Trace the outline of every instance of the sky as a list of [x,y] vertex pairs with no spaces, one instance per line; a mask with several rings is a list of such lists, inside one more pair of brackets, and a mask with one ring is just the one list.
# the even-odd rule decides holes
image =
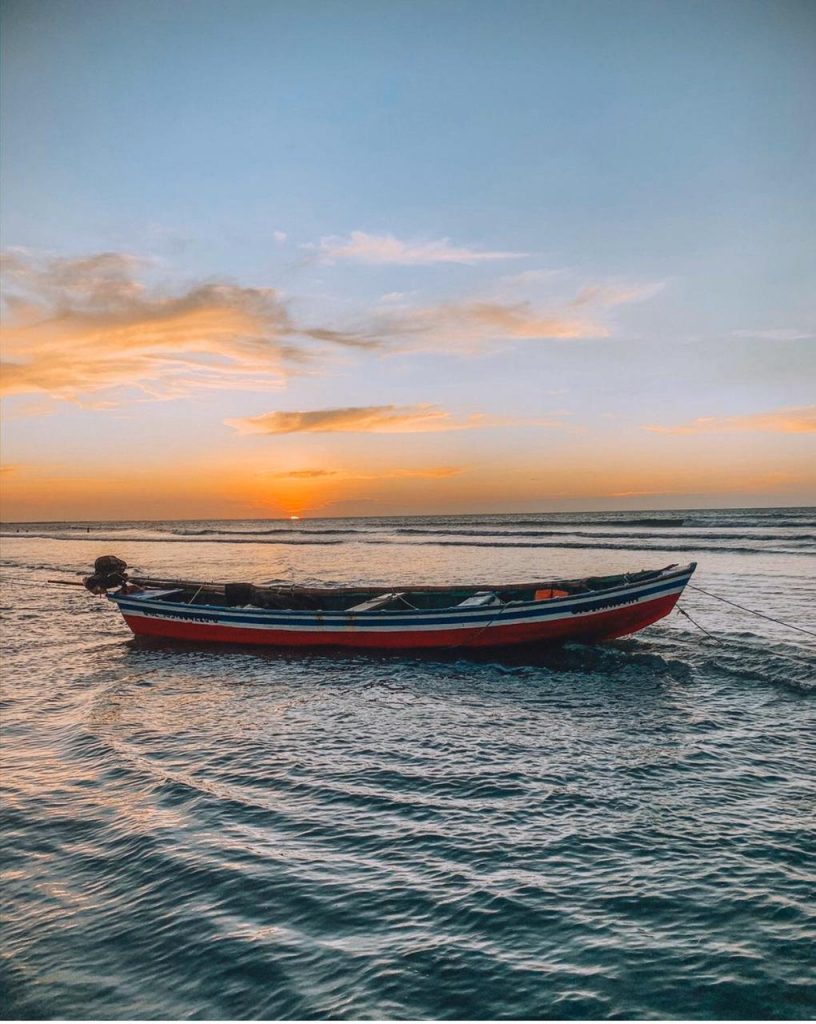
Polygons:
[[4,0],[2,20],[2,161],[3,333],[2,518],[28,520],[388,515],[816,504],[815,140],[816,4],[794,0],[465,0]]

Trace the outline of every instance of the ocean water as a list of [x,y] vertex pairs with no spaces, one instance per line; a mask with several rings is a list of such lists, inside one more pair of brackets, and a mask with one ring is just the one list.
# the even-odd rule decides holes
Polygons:
[[84,573],[99,554],[116,553],[145,572],[237,581],[282,579],[316,583],[499,582],[641,569],[698,560],[694,585],[816,633],[816,509],[771,509],[314,521],[8,524],[2,528],[2,906],[0,1006],[4,1017],[120,1018],[813,1018],[816,1006],[816,639],[689,589],[680,603],[711,636],[677,613],[635,637],[598,647],[570,646],[536,655],[407,657],[194,647],[134,641],[112,605],[79,589],[44,585],[46,579]]

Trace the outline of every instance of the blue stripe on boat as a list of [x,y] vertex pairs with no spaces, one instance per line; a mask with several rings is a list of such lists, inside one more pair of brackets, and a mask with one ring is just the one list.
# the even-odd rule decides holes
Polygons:
[[658,595],[685,585],[692,573],[685,571],[656,585],[639,587],[631,583],[603,591],[598,591],[575,598],[530,602],[521,607],[507,605],[480,610],[444,610],[444,614],[434,611],[419,613],[413,612],[377,611],[354,614],[347,611],[320,612],[308,611],[286,611],[259,609],[250,613],[243,609],[239,612],[219,606],[176,604],[144,598],[109,595],[122,611],[171,619],[231,625],[295,626],[317,628],[382,627],[397,628],[417,626],[481,625],[494,623],[500,620],[503,624],[554,615],[592,612]]

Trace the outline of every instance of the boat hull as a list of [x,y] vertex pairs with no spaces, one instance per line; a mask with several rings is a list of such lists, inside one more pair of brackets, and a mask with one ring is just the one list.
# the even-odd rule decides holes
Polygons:
[[634,633],[666,616],[674,608],[695,566],[665,574],[646,584],[625,586],[585,595],[462,612],[454,608],[433,612],[295,612],[170,604],[139,595],[109,595],[119,607],[128,625],[135,635],[199,643],[226,643],[280,647],[340,647],[369,650],[483,649],[535,644],[558,644],[566,641],[601,642]]

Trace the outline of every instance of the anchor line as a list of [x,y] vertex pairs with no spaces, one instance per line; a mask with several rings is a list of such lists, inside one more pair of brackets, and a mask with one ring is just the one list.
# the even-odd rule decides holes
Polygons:
[[816,632],[804,628],[746,607],[692,584],[688,584],[689,589],[695,590],[745,612],[768,620],[791,629],[798,631],[810,636],[816,637]]
[[723,643],[720,639],[706,629],[699,623],[686,611],[682,608],[678,606],[677,611],[688,619],[708,637],[718,644]]

